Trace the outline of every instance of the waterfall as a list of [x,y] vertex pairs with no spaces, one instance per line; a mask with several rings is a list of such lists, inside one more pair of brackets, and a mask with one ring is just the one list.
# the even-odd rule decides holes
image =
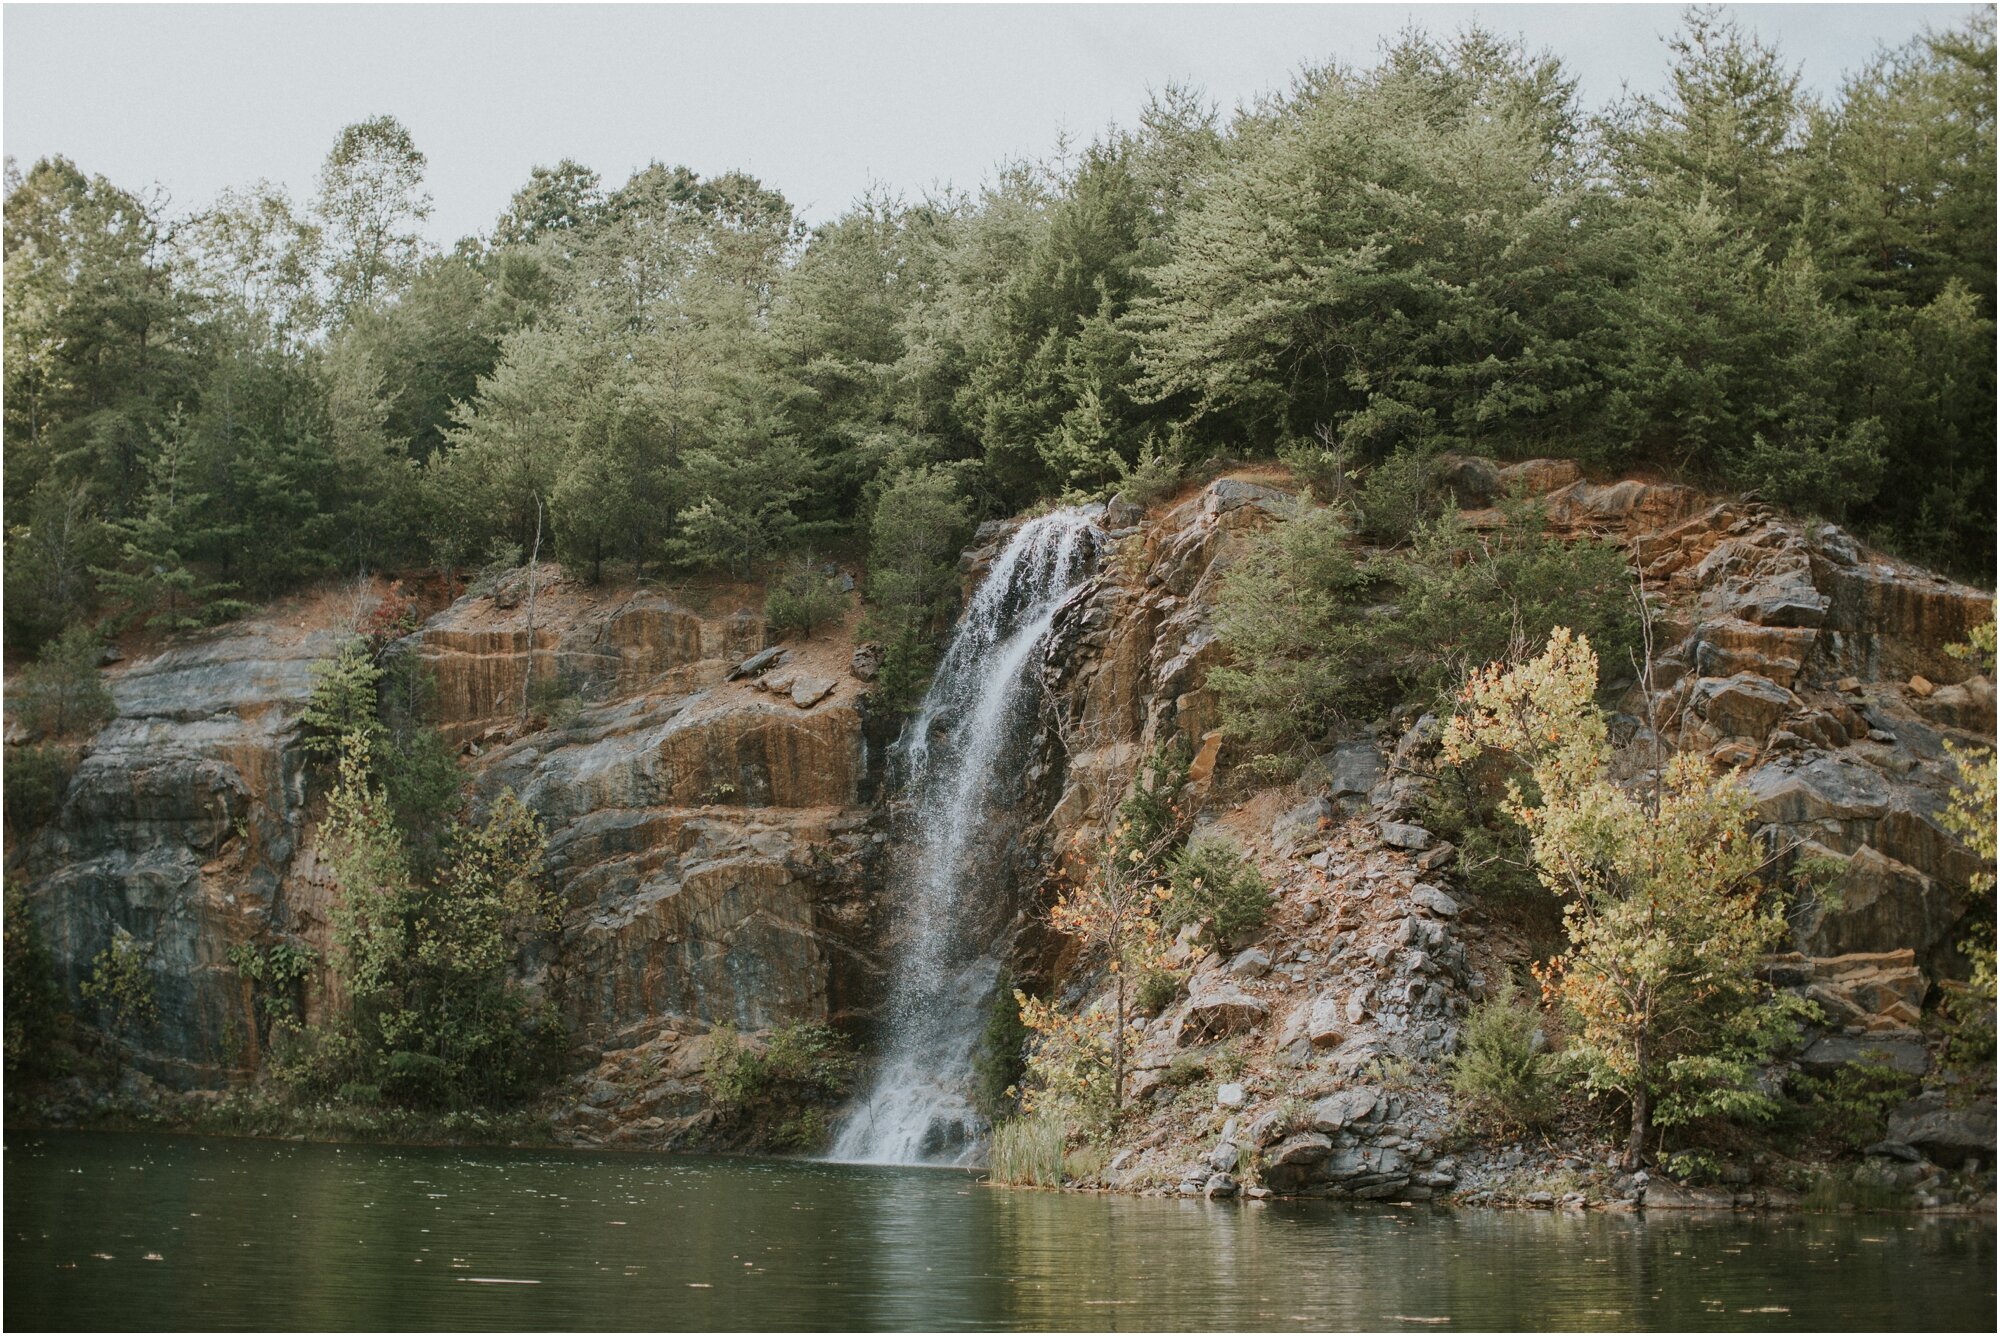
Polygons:
[[904,730],[895,763],[903,803],[890,868],[890,887],[900,938],[883,1035],[883,1058],[870,1087],[844,1116],[830,1159],[869,1163],[966,1163],[977,1155],[984,1123],[966,1097],[1000,964],[997,939],[1011,918],[1005,887],[997,884],[1011,828],[1005,817],[1018,794],[1022,743],[1036,716],[1040,652],[1059,606],[1090,571],[1096,547],[1092,512],[1068,508],[1031,520],[1017,529],[972,598],[922,703]]

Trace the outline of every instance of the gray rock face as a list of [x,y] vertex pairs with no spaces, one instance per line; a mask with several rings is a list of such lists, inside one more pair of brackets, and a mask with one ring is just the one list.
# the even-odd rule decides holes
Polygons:
[[1378,1089],[1363,1087],[1344,1090],[1315,1103],[1311,1113],[1311,1124],[1317,1132],[1336,1133],[1364,1120],[1376,1109],[1381,1096]]
[[1381,828],[1381,837],[1384,843],[1395,848],[1413,851],[1428,849],[1433,843],[1435,838],[1430,831],[1412,824],[1397,822],[1384,822]]
[[1996,1107],[1991,1094],[1955,1105],[1948,1102],[1945,1091],[1934,1090],[1925,1092],[1894,1111],[1889,1118],[1888,1141],[1914,1147],[1938,1164],[1955,1169],[1974,1156],[1992,1164],[1996,1143]]
[[179,1085],[218,1081],[229,1058],[228,1028],[243,1025],[240,988],[227,950],[273,926],[282,914],[283,872],[298,846],[303,820],[303,759],[295,745],[296,720],[312,688],[311,665],[337,647],[337,636],[246,622],[163,651],[106,675],[119,714],[101,730],[70,782],[54,821],[22,846],[10,848],[9,871],[27,887],[28,903],[53,951],[57,977],[71,997],[117,932],[129,933],[145,952],[161,1020],[144,1042],[152,1074]]
[[1247,1031],[1262,1023],[1269,1009],[1263,1001],[1229,982],[1217,981],[1190,996],[1178,1024],[1177,1035],[1180,1045],[1189,1046]]
[[1386,773],[1381,753],[1371,742],[1355,742],[1345,744],[1319,758],[1314,767],[1317,776],[1324,779],[1332,805],[1344,815],[1359,812],[1368,806],[1372,792],[1382,781]]

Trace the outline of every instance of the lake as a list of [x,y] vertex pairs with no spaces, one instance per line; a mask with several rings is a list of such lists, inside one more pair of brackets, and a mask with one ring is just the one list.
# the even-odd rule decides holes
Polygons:
[[129,1134],[7,1134],[5,1152],[5,1327],[19,1329],[548,1329],[1425,1329],[1994,1329],[1995,1228],[1992,1220],[1903,1216],[1679,1217],[1140,1199],[985,1188],[969,1173],[724,1158],[310,1144]]

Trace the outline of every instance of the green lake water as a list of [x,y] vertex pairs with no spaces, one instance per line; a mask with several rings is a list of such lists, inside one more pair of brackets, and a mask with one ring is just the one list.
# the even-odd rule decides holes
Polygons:
[[1678,1217],[1135,1199],[992,1189],[963,1173],[716,1158],[324,1145],[112,1134],[8,1134],[5,1150],[4,1316],[6,1329],[787,1329],[1489,1329],[1994,1330],[1995,1232],[1993,1221],[1892,1216]]

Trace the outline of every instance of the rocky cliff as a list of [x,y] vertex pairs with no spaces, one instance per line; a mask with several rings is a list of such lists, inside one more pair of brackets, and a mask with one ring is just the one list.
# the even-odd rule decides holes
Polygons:
[[[562,1002],[586,1053],[661,1031],[731,1022],[753,1030],[784,1020],[823,1019],[866,1006],[871,993],[865,873],[877,844],[865,685],[848,670],[851,641],[843,625],[779,652],[758,676],[731,672],[766,643],[758,590],[732,587],[680,592],[607,592],[571,583],[546,567],[532,602],[513,587],[452,603],[396,648],[419,656],[436,675],[439,725],[460,747],[477,805],[512,787],[549,830],[548,868],[567,904],[563,961],[524,960],[529,976]],[[382,589],[291,602],[221,631],[115,665],[106,673],[119,715],[90,742],[49,823],[9,841],[8,867],[51,948],[61,984],[72,999],[95,958],[122,931],[146,947],[161,1019],[138,1039],[138,1065],[171,1085],[218,1085],[250,1074],[257,1064],[250,990],[227,957],[235,944],[289,941],[329,954],[332,883],[314,849],[321,795],[310,785],[297,733],[316,661],[329,656]],[[531,657],[540,691],[526,723],[521,705]]]
[[[1216,781],[1231,761],[1202,677],[1221,652],[1211,624],[1214,586],[1250,534],[1287,512],[1285,480],[1267,473],[1224,478],[1151,519],[1113,507],[1115,552],[1060,618],[1047,672],[1062,778],[1050,808],[1048,843],[1102,825],[1155,741],[1178,736],[1194,746],[1193,802],[1251,853],[1275,888],[1271,924],[1239,954],[1192,959],[1185,996],[1153,1019],[1134,1063],[1142,1126],[1106,1168],[1104,1182],[1129,1189],[1204,1192],[1256,1157],[1266,1190],[1409,1199],[1449,1189],[1488,1191],[1526,1172],[1593,1169],[1606,1195],[1644,1196],[1644,1180],[1519,1153],[1511,1166],[1464,1165],[1436,1153],[1453,1122],[1436,1064],[1455,1050],[1467,1007],[1526,954],[1522,941],[1453,883],[1454,851],[1416,823],[1433,721],[1374,722],[1338,744],[1292,788],[1254,791]],[[1539,496],[1556,533],[1608,537],[1627,547],[1655,612],[1652,692],[1635,681],[1617,708],[1623,773],[1644,774],[1660,750],[1697,749],[1747,785],[1771,845],[1845,859],[1837,891],[1799,911],[1791,955],[1773,964],[1773,979],[1818,1000],[1830,1020],[1798,1060],[1822,1072],[1867,1052],[1921,1075],[1928,1067],[1917,1015],[1939,974],[1964,970],[1954,946],[1966,933],[1974,858],[1938,819],[1957,773],[1943,746],[1993,746],[1994,683],[1943,651],[1993,615],[1992,597],[1867,550],[1837,527],[1802,523],[1753,500],[1717,501],[1684,486],[1640,481],[1590,482],[1568,461],[1451,461],[1446,475],[1472,529],[1500,522],[1493,501],[1513,490]],[[1992,1142],[1991,1108],[1958,1118],[1931,1149],[1947,1165]]]
[[[561,1001],[577,1038],[577,1072],[555,1101],[560,1132],[578,1142],[669,1145],[701,1117],[699,1035],[726,1021],[749,1033],[799,1019],[861,1024],[882,996],[882,761],[897,722],[874,714],[849,623],[771,657],[754,587],[594,590],[545,567],[527,598],[520,582],[444,607],[401,643],[435,672],[439,717],[481,802],[510,787],[547,823],[550,872],[565,901],[563,956],[522,960],[525,976]],[[1024,785],[1014,873],[1028,887],[1069,839],[1101,826],[1156,742],[1186,740],[1198,819],[1234,833],[1277,887],[1271,926],[1239,956],[1191,959],[1188,993],[1155,1019],[1137,1059],[1138,1089],[1157,1115],[1105,1177],[1123,1187],[1202,1185],[1244,1147],[1264,1156],[1272,1187],[1411,1196],[1478,1179],[1432,1150],[1449,1114],[1438,1086],[1384,1081],[1451,1053],[1466,1011],[1525,945],[1452,880],[1453,852],[1417,823],[1430,720],[1385,717],[1344,738],[1294,787],[1255,790],[1235,773],[1205,673],[1224,653],[1213,628],[1215,587],[1248,536],[1288,512],[1292,484],[1280,470],[1224,476],[1149,514],[1119,501],[1106,510],[1107,558],[1058,614],[1044,671],[1048,702]],[[1839,529],[1663,482],[1590,482],[1571,463],[1453,460],[1446,478],[1473,529],[1498,522],[1495,499],[1518,488],[1540,496],[1557,532],[1602,534],[1626,546],[1656,610],[1652,694],[1635,683],[1619,705],[1625,769],[1642,773],[1659,747],[1698,749],[1747,784],[1770,834],[1847,860],[1840,894],[1801,911],[1780,977],[1833,1012],[1818,1060],[1884,1044],[1921,1070],[1916,1014],[1963,934],[1972,856],[1938,819],[1954,774],[1944,744],[1993,745],[1994,684],[1942,650],[1993,615],[1991,597],[1868,550]],[[8,877],[25,891],[69,995],[116,932],[146,943],[162,1015],[137,1056],[155,1077],[188,1087],[240,1080],[257,1066],[249,989],[227,958],[233,944],[290,939],[326,951],[331,884],[314,850],[318,801],[296,741],[312,663],[330,653],[363,603],[345,593],[294,603],[109,669],[118,716],[92,740],[47,824],[9,837]],[[1020,972],[1077,989],[1071,957],[1023,911],[1013,941]],[[1189,1108],[1183,1074],[1227,1049],[1238,1077],[1215,1086],[1220,1105]],[[994,525],[966,559],[970,579],[1008,531]],[[536,684],[531,721],[521,718],[531,663]]]

